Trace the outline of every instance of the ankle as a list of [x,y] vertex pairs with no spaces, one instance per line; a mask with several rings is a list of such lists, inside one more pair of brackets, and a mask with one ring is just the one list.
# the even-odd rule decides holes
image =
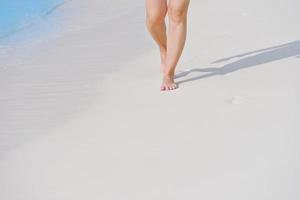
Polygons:
[[163,75],[166,77],[174,77],[175,73],[175,71],[173,70],[168,70],[164,71]]
[[164,73],[163,75],[164,79],[174,79],[174,75],[172,74]]

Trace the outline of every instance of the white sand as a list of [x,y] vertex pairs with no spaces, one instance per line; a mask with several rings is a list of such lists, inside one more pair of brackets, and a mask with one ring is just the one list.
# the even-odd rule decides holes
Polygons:
[[190,6],[188,41],[177,72],[180,89],[169,92],[160,92],[159,53],[144,27],[144,13],[143,0],[120,1],[76,0],[68,3],[55,12],[65,12],[80,8],[82,14],[70,14],[60,22],[64,29],[44,39],[14,48],[6,48],[2,51],[0,107],[1,111],[0,130],[1,134],[0,169],[0,200],[80,200],[155,199],[258,200],[299,200],[300,170],[300,92],[300,39],[300,15],[298,11],[300,4],[298,0],[264,0],[192,1]]

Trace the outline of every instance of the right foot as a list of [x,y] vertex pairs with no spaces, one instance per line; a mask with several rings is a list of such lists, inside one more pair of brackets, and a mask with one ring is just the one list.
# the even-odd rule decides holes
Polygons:
[[[160,91],[168,90],[172,90],[178,88],[177,84],[174,81],[174,75],[164,75],[162,84],[160,89],[162,90]],[[161,62],[161,73],[164,74],[165,74],[166,70],[166,58],[167,54],[166,50],[162,49],[160,50]]]
[[160,89],[162,90],[160,91],[169,90],[173,90],[178,88],[177,84],[174,81],[174,76],[172,75],[168,75],[163,77],[163,81]]

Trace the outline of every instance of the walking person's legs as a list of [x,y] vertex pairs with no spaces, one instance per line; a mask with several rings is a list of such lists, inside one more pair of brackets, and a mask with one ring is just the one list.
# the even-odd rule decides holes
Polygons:
[[[169,90],[177,88],[177,86],[174,81],[175,69],[183,50],[186,38],[187,26],[187,13],[190,0],[170,0],[167,4],[167,0],[146,0],[147,22],[147,27],[153,38],[156,42],[160,48],[161,60],[161,70],[163,74],[163,82],[160,90]],[[169,19],[169,29],[166,34],[166,31],[165,17],[168,11]]]

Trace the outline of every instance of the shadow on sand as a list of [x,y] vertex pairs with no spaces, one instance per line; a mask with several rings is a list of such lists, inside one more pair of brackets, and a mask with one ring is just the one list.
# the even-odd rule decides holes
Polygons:
[[207,72],[206,74],[187,79],[179,81],[177,81],[177,84],[181,84],[187,82],[193,81],[209,77],[217,75],[223,75],[237,71],[243,69],[256,66],[267,63],[272,62],[291,57],[300,58],[300,40],[292,42],[272,47],[249,52],[237,55],[230,57],[220,59],[211,63],[211,64],[215,64],[229,61],[232,59],[242,58],[238,60],[227,64],[226,64],[221,67],[217,68],[213,67],[207,68],[196,68],[176,74],[175,79],[183,77],[193,72]]

